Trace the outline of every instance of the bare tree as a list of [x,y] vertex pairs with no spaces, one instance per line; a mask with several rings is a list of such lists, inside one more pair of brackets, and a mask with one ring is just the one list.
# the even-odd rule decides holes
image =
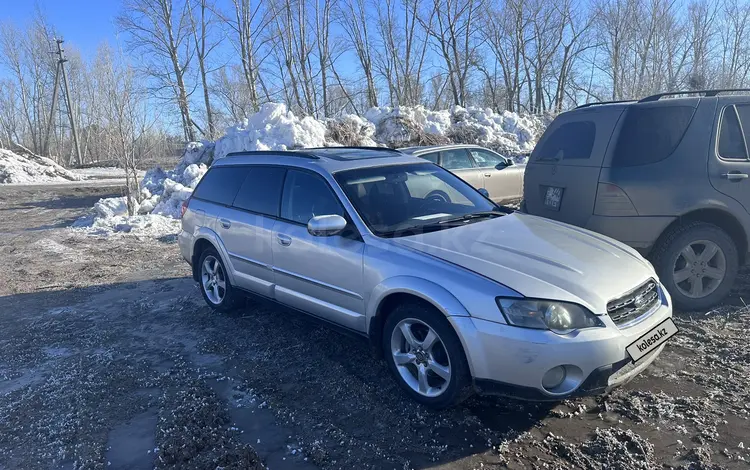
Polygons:
[[127,44],[130,52],[139,54],[143,59],[146,74],[154,80],[156,96],[162,97],[165,90],[178,106],[180,113],[185,139],[190,141],[195,140],[195,123],[191,117],[189,97],[185,80],[188,68],[195,52],[190,40],[191,28],[191,18],[188,0],[184,0],[175,12],[173,0],[124,0],[123,12],[116,19],[121,30],[127,34]]

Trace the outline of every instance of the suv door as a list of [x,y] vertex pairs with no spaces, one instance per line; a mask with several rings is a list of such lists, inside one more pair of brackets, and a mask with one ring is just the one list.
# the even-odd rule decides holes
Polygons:
[[439,165],[445,169],[450,171],[471,185],[476,189],[484,188],[484,179],[481,171],[475,167],[474,163],[467,151],[463,148],[454,149],[444,150],[440,151],[440,160]]
[[232,207],[224,210],[224,215],[217,218],[217,230],[225,244],[230,257],[230,261],[238,286],[267,297],[273,297],[274,276],[272,270],[272,239],[274,220],[279,216],[281,189],[286,171],[284,167],[266,166],[247,166],[248,172],[232,203]]
[[273,263],[275,275],[275,297],[278,301],[313,314],[329,321],[360,332],[366,331],[362,286],[364,245],[355,229],[349,227],[339,235],[328,237],[312,236],[307,229],[307,222],[315,215],[340,215],[349,219],[338,198],[324,178],[316,173],[299,169],[288,169],[283,187],[280,218],[274,224],[273,251]]
[[719,109],[719,117],[713,155],[709,160],[709,178],[713,187],[718,191],[734,199],[744,206],[746,211],[750,212],[750,160],[747,146],[750,142],[750,103],[742,104],[727,104]]
[[489,150],[478,148],[469,148],[467,149],[483,176],[484,187],[489,193],[491,199],[496,202],[503,202],[521,198],[522,196],[522,189],[523,167],[518,165],[514,165],[512,161],[505,158]]
[[525,169],[524,184],[524,201],[526,212],[584,227],[593,213],[600,173],[612,132],[620,117],[624,108],[619,106],[598,106],[560,114],[547,129],[537,144]]

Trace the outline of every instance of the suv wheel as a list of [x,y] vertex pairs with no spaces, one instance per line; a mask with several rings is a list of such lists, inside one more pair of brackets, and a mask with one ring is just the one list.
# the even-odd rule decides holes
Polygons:
[[201,255],[198,268],[200,271],[200,284],[201,292],[207,304],[212,308],[219,311],[226,312],[234,310],[238,304],[237,300],[238,294],[236,290],[232,287],[227,275],[227,271],[217,251],[213,248],[207,248]]
[[455,405],[471,395],[469,368],[460,341],[450,325],[440,312],[419,303],[407,303],[397,307],[387,318],[383,334],[383,348],[388,365],[402,389],[415,400],[431,408],[439,409]]
[[685,310],[695,310],[708,308],[716,304],[728,295],[737,275],[738,269],[738,258],[737,249],[733,241],[726,232],[714,225],[701,222],[695,222],[677,228],[670,232],[660,244],[654,254],[654,263],[660,278],[670,293],[676,306]]

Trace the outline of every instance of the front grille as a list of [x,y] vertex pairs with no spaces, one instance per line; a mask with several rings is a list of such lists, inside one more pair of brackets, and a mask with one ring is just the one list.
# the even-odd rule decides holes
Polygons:
[[610,317],[618,327],[627,324],[636,319],[652,311],[660,302],[659,290],[656,281],[651,279],[622,297],[610,301],[607,305],[607,311]]

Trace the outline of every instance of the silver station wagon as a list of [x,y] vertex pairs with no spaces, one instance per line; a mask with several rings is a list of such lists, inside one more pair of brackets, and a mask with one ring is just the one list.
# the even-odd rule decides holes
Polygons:
[[179,244],[208,305],[222,312],[239,307],[245,294],[263,297],[342,327],[369,339],[382,353],[392,373],[406,393],[423,404],[438,408],[453,405],[476,391],[535,400],[556,400],[579,395],[601,393],[634,377],[656,358],[675,332],[670,299],[651,265],[630,247],[583,229],[499,207],[459,178],[435,164],[391,150],[378,148],[328,148],[283,152],[244,152],[215,161],[184,207]]

